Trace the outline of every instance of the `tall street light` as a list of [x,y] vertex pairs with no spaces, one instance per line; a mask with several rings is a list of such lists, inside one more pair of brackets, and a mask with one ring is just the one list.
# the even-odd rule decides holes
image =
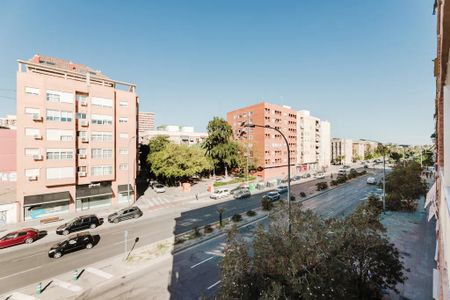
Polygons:
[[[290,188],[290,182],[291,178],[290,173],[290,165],[291,167],[290,158],[290,150],[289,143],[287,139],[283,133],[278,129],[269,125],[262,126],[264,125],[250,124],[245,122],[241,122],[241,127],[253,128],[257,127],[267,129],[271,129],[277,131],[283,138],[285,142],[287,147],[288,159],[288,165],[287,163],[288,169],[288,188],[287,192],[288,204],[288,229],[289,235],[291,232],[291,209]],[[241,132],[241,134],[246,132],[244,131],[245,132]]]

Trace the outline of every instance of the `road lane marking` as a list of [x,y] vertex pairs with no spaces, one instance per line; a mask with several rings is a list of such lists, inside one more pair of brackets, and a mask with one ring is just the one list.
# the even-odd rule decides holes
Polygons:
[[218,281],[207,288],[207,290],[209,290],[217,285],[222,281],[220,280]]
[[12,277],[31,271],[41,268],[42,268],[42,266],[38,266],[36,267],[22,271],[12,274],[8,275],[9,276],[0,277],[0,281],[1,280]]
[[75,293],[78,292],[82,291],[82,289],[80,286],[72,284],[68,282],[63,281],[58,279],[53,279],[53,283],[58,286],[71,291]]
[[13,300],[34,300],[37,299],[33,296],[28,295],[18,292],[13,292],[8,299]]
[[114,276],[111,274],[98,269],[91,267],[87,267],[85,270],[100,277],[102,277],[106,279],[110,279]]
[[200,265],[200,264],[204,264],[203,263],[212,259],[216,257],[214,256],[212,256],[208,258],[190,267],[192,269]]

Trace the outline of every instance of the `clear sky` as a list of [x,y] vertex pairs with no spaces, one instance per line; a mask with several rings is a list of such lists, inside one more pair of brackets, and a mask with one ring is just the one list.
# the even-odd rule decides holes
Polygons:
[[298,110],[307,109],[314,115],[331,122],[333,136],[340,137],[373,139],[385,142],[410,143],[430,143],[429,135],[434,131],[433,121],[435,89],[432,60],[436,55],[436,20],[432,13],[433,0],[314,0],[276,1],[249,0],[199,1],[15,1],[2,1],[0,12],[0,114],[15,114],[15,76],[17,59],[28,59],[37,53],[63,58],[92,67],[114,79],[136,83],[141,101],[141,110],[156,112],[156,125],[167,124],[192,125],[199,131],[205,130],[208,121],[214,116],[225,116],[227,111],[262,101],[288,105]]

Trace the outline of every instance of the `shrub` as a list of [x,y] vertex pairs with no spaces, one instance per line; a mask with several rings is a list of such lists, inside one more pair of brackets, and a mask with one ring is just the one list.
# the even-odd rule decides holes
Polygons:
[[367,172],[368,171],[364,170],[360,172],[359,173],[360,176],[367,174]]
[[327,189],[328,187],[328,186],[327,182],[319,182],[316,184],[317,190],[317,191],[321,191]]
[[176,238],[175,240],[175,244],[180,244],[186,241],[184,240],[186,239],[184,239],[180,237],[181,238]]
[[234,214],[231,219],[232,219],[233,222],[240,222],[242,220],[242,216],[239,214]]
[[357,171],[354,169],[350,169],[349,176],[349,178],[354,178],[358,176],[359,175]]
[[273,203],[268,199],[267,198],[263,198],[261,201],[261,205],[263,209],[264,210],[269,211],[273,207]]
[[208,224],[204,226],[204,233],[207,234],[213,232],[213,230],[214,230],[210,224]]
[[193,237],[200,237],[202,235],[198,226],[197,226],[193,228]]
[[338,183],[337,180],[332,180],[330,183],[331,186],[335,186],[339,184]]
[[291,195],[290,197],[290,201],[295,201],[296,199],[294,195]]
[[306,193],[304,192],[300,192],[300,196],[304,198],[305,196],[306,198]]
[[256,212],[252,210],[250,210],[246,212],[246,215],[250,217],[257,215],[256,214]]

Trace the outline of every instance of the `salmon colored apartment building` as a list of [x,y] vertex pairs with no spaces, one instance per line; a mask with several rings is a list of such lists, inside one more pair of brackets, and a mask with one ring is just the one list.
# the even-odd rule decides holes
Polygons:
[[[265,180],[283,179],[287,177],[288,173],[287,147],[283,138],[277,131],[267,128],[247,128],[242,126],[243,122],[264,126],[268,125],[279,129],[286,137],[288,141],[290,149],[290,160],[291,176],[296,175],[297,145],[297,116],[296,111],[287,106],[282,106],[263,102],[257,104],[235,110],[227,113],[227,121],[232,127],[235,139],[241,140],[244,144],[248,144],[250,156],[256,158],[257,164],[261,169],[255,174]],[[245,135],[240,132],[246,131]]]
[[101,73],[83,65],[47,56],[36,55],[28,61],[18,60],[17,88],[17,197],[19,220],[36,219],[71,212],[87,210],[94,208],[114,206],[134,202],[135,198],[138,99],[135,85],[110,79]]

